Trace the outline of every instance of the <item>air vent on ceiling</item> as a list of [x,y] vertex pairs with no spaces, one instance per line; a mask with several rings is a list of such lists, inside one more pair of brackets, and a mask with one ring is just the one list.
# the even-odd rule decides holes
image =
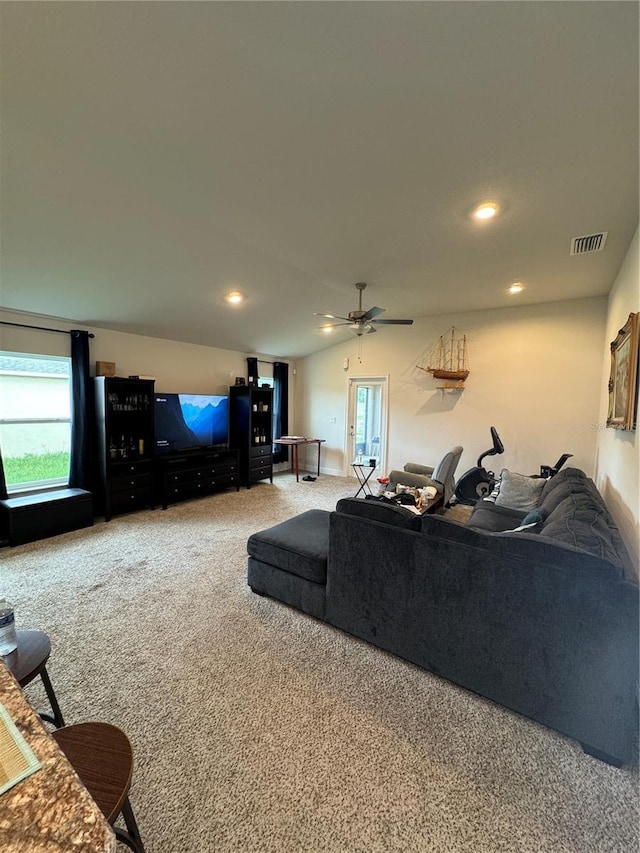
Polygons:
[[596,252],[604,249],[607,240],[608,232],[600,232],[593,234],[572,238],[571,243],[570,255],[578,255]]

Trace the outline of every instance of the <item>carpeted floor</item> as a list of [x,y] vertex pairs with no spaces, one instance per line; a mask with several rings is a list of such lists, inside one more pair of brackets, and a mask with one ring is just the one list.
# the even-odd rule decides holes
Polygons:
[[[247,535],[309,508],[333,508],[337,499],[355,492],[354,480],[323,476],[309,484],[286,474],[252,488],[117,518],[89,529],[0,552],[2,593],[14,603],[18,627],[39,628],[51,635],[53,650],[48,668],[67,723],[102,719],[123,727],[133,744],[136,760],[131,799],[148,853],[257,853],[407,851],[618,853],[638,850],[638,768],[615,769],[583,754],[578,744],[275,601],[253,595],[245,584]],[[40,686],[26,688],[34,705],[45,704]]]

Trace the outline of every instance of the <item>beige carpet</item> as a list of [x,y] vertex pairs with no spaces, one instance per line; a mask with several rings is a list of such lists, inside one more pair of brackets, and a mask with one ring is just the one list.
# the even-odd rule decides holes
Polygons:
[[[48,668],[67,722],[104,719],[124,728],[132,742],[137,761],[131,799],[148,853],[292,853],[296,851],[485,851],[619,853],[638,850],[638,768],[614,769],[583,754],[578,744],[277,602],[253,595],[245,584],[247,535],[308,508],[333,508],[338,497],[354,494],[354,481],[323,476],[313,483],[298,483],[288,474],[252,488],[97,523],[93,528],[0,552],[2,593],[14,603],[19,627],[41,628],[51,635],[54,650]],[[42,690],[34,684],[27,691],[34,704],[43,704]]]

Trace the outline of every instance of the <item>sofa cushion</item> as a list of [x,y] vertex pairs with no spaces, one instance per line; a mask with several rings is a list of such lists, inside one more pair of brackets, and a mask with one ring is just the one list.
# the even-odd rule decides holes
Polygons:
[[474,529],[492,532],[496,532],[514,529],[523,523],[526,513],[522,511],[496,505],[490,502],[479,501],[475,506],[466,526]]
[[569,467],[563,469],[554,476],[546,480],[543,490],[541,500],[542,504],[549,494],[558,488],[570,484],[577,488],[583,488],[588,479],[583,471],[579,469]]
[[595,487],[591,482],[587,480],[581,481],[577,479],[569,479],[559,484],[553,489],[548,490],[544,489],[540,503],[540,507],[545,508],[550,514],[568,497],[572,495],[582,495],[591,496],[592,502],[596,503],[604,508],[604,504]]
[[[579,492],[574,492],[567,495],[555,506],[548,512],[546,520],[547,524],[553,523],[577,511],[585,512],[599,516],[609,515],[606,507],[589,492],[584,490]],[[557,490],[553,495],[562,493],[562,490]],[[542,509],[549,509],[545,505]]]
[[[509,530],[498,532],[489,532],[471,529],[467,525],[439,516],[427,515],[422,518],[422,530],[423,534],[455,542],[462,547],[471,547],[477,552],[481,550],[486,552],[488,556],[502,557],[535,566],[553,566],[564,571],[573,571],[579,573],[605,573],[616,579],[621,579],[624,575],[623,569],[616,557],[612,560],[601,558],[568,541],[545,536],[546,525],[540,533],[532,533],[528,531],[516,532]],[[461,552],[460,559],[464,559]]]
[[399,527],[405,529],[419,531],[421,527],[421,516],[408,509],[379,501],[353,498],[344,498],[339,500],[336,506],[336,511]]
[[265,563],[317,583],[326,583],[327,560],[329,548],[329,524],[330,512],[323,510],[310,510],[265,530],[253,534],[248,538],[247,551],[250,556]]
[[615,564],[620,564],[620,559],[613,542],[610,529],[601,512],[596,509],[583,506],[562,514],[555,511],[546,522],[541,532],[541,536],[547,537],[555,541],[568,544]]
[[503,506],[527,512],[538,506],[546,482],[543,478],[529,476],[503,469],[501,473],[498,495],[495,500],[496,506]]

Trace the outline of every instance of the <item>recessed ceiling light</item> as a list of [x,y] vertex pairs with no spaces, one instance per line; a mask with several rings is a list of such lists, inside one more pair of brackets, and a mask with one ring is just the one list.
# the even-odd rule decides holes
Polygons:
[[225,298],[228,303],[233,304],[238,304],[243,301],[243,297],[241,293],[237,291],[234,291],[227,294]]
[[323,333],[328,334],[332,333],[333,330],[333,326],[327,324],[320,327]]
[[525,288],[524,284],[520,282],[515,282],[507,288],[507,292],[511,294],[517,294],[522,292]]
[[476,219],[483,220],[491,219],[498,213],[499,209],[498,205],[493,202],[487,202],[480,205],[475,209],[473,214]]

